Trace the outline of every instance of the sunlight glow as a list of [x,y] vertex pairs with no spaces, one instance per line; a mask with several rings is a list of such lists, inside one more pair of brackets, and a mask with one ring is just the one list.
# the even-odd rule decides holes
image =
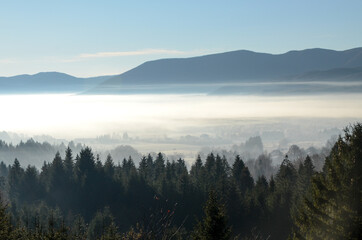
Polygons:
[[326,95],[322,96],[274,97],[243,96],[237,97],[194,95],[127,95],[117,96],[49,95],[0,95],[1,107],[0,130],[13,131],[33,134],[38,133],[53,134],[59,137],[93,137],[99,134],[110,133],[117,131],[131,131],[144,134],[160,131],[159,134],[169,134],[170,129],[177,131],[187,127],[192,127],[223,124],[230,120],[241,120],[251,118],[276,118],[280,117],[317,118],[331,117],[336,118],[348,117],[353,118],[362,118],[362,95],[343,95],[336,96]]

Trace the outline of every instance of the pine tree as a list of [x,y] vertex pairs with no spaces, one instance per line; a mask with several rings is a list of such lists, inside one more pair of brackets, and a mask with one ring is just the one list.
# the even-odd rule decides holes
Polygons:
[[146,176],[147,176],[146,180],[149,182],[152,182],[154,178],[155,171],[153,170],[155,170],[154,167],[155,169],[153,158],[149,153],[146,160],[147,169],[147,173]]
[[113,160],[111,155],[109,154],[108,153],[107,158],[104,165],[104,171],[106,176],[111,179],[114,177],[114,170],[115,172]]
[[297,178],[297,172],[294,166],[288,158],[288,156],[286,156],[282,163],[278,172],[275,179],[275,190],[271,197],[272,201],[271,206],[273,212],[271,221],[270,232],[271,236],[276,239],[286,239],[291,232],[292,224],[291,212],[290,211],[293,205],[295,199],[294,196]]
[[91,149],[88,146],[80,151],[80,153],[75,164],[75,172],[76,180],[75,182],[77,187],[76,194],[75,198],[77,202],[78,208],[80,212],[85,219],[89,219],[94,211],[96,211],[97,207],[97,202],[98,198],[93,197],[97,196],[98,192],[96,192],[97,188],[98,181],[97,176],[97,172],[95,166],[95,159]]
[[[5,163],[2,161],[1,160],[0,167],[0,177],[4,177],[4,178],[8,176],[8,172],[9,170]],[[1,140],[0,142],[1,144]]]
[[67,178],[72,178],[74,165],[73,160],[72,150],[71,150],[69,146],[68,146],[67,150],[66,148],[64,163],[64,169],[67,176]]
[[205,192],[208,192],[215,187],[214,185],[216,181],[216,161],[215,157],[213,153],[212,153],[208,155],[205,161],[204,169],[205,175],[205,188],[204,186]]
[[306,159],[302,162],[300,164],[298,171],[297,184],[296,182],[294,197],[294,204],[293,209],[291,209],[294,215],[296,209],[301,203],[306,194],[307,190],[308,191],[311,184],[311,179],[315,172],[314,170],[314,166],[310,157],[307,155]]
[[91,148],[87,147],[83,149],[82,149],[78,157],[78,155],[77,155],[75,167],[77,178],[78,181],[82,181],[84,177],[90,177],[90,175],[94,174],[95,168],[95,158],[92,152]]
[[145,156],[144,155],[141,159],[140,163],[139,164],[138,170],[140,177],[144,178],[142,179],[147,179],[147,160]]
[[108,228],[111,226],[114,219],[108,207],[104,207],[103,211],[98,211],[94,217],[91,221],[88,228],[88,238],[91,239],[99,239],[105,234],[106,234]]
[[204,213],[205,215],[203,221],[199,222],[195,229],[193,233],[193,239],[208,240],[225,240],[230,238],[231,234],[231,228],[227,224],[227,220],[224,205],[221,204],[218,199],[215,192],[213,190],[209,192],[209,197],[204,208]]
[[74,167],[73,156],[71,148],[68,146],[65,152],[65,157],[63,162],[64,174],[63,181],[64,187],[63,192],[64,196],[66,196],[63,200],[62,207],[66,209],[62,209],[62,210],[69,209],[72,205],[74,202],[75,190]]
[[326,159],[324,168],[322,173],[317,174],[313,177],[309,194],[305,198],[303,206],[298,210],[298,214],[294,220],[296,227],[294,234],[294,239],[362,239],[362,139],[362,124],[359,123],[346,129],[344,138],[340,137],[332,149],[331,153]]
[[122,239],[120,233],[118,232],[118,228],[112,220],[112,223],[106,228],[106,232],[102,235],[101,240],[120,240]]
[[42,185],[39,184],[39,178],[38,180],[39,175],[38,170],[33,165],[33,167],[29,165],[26,169],[25,174],[24,172],[24,177],[22,178],[19,190],[19,199],[25,202],[30,204],[39,199],[42,197]]
[[165,161],[163,156],[162,153],[158,153],[157,157],[154,163],[155,167],[155,179],[156,181],[160,179],[161,179],[162,175],[164,174],[165,166]]
[[248,190],[251,190],[254,186],[254,180],[251,175],[249,170],[248,167],[244,167],[241,173],[241,177],[239,187],[242,194],[246,194],[244,193]]
[[240,157],[241,156],[237,155],[234,162],[232,169],[232,177],[239,189],[242,195],[244,195],[247,190],[251,190],[252,189],[254,185],[254,181],[250,174],[249,170],[245,165],[243,161]]
[[65,179],[65,173],[62,159],[59,152],[57,152],[52,163],[50,168],[49,183],[49,192],[52,199],[51,200],[52,204],[61,204],[63,203],[64,193],[65,188],[66,190]]
[[85,223],[83,218],[79,215],[77,216],[76,216],[73,224],[72,225],[71,234],[75,240],[82,240],[86,239],[87,231],[87,227]]
[[9,214],[7,213],[7,209],[3,202],[1,194],[1,191],[0,194],[0,240],[7,240],[10,235],[12,228]]
[[242,200],[241,194],[234,181],[230,181],[230,182],[226,196],[226,202],[227,202],[226,206],[230,221],[231,222],[233,223],[233,230],[239,231],[242,226],[243,226],[244,222],[248,221],[248,219],[245,219],[245,213],[243,210],[245,206],[244,207],[244,203]]
[[201,191],[204,186],[205,188],[204,180],[205,182],[205,173],[204,168],[200,155],[198,155],[196,160],[194,164],[191,166],[190,175],[192,181],[195,187]]
[[9,185],[9,193],[10,199],[17,199],[19,192],[20,185],[24,174],[24,170],[25,169],[21,168],[19,161],[16,159],[15,158],[14,162],[9,171],[8,181]]
[[194,164],[192,166],[190,172],[190,174],[195,180],[198,179],[201,174],[202,169],[203,165],[200,155],[198,155],[196,160]]

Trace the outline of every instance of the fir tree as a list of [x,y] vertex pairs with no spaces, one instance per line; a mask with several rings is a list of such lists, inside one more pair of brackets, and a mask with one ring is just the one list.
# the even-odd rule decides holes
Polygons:
[[270,233],[273,238],[278,239],[286,239],[291,232],[292,224],[292,220],[290,211],[293,205],[295,199],[294,197],[297,178],[297,172],[294,166],[288,158],[288,156],[286,156],[282,163],[278,172],[275,179],[275,190],[272,196],[271,195],[272,200],[271,207],[273,209],[272,220],[271,222],[272,226],[270,226],[271,231]]
[[298,214],[294,220],[296,227],[294,234],[294,239],[362,239],[362,155],[362,125],[359,123],[350,128],[345,129],[345,137],[339,139],[326,159],[325,165],[322,172],[313,177],[310,192],[305,198],[303,206],[299,209]]
[[64,163],[64,169],[67,176],[67,178],[71,178],[73,174],[73,170],[74,166],[73,159],[72,151],[68,145],[68,148],[66,149]]
[[209,197],[204,208],[204,213],[205,215],[203,221],[199,222],[195,229],[193,233],[193,239],[208,240],[225,240],[230,238],[231,232],[231,228],[227,224],[227,220],[224,205],[221,204],[218,199],[215,192],[213,190],[209,192]]
[[0,191],[0,240],[8,240],[11,233],[12,228],[9,214],[7,212],[7,208],[2,199],[2,196]]
[[16,159],[15,159],[13,164],[10,169],[8,178],[9,184],[9,195],[11,199],[15,199],[18,197],[20,185],[24,174],[24,170],[25,169],[21,168],[19,161]]
[[164,172],[165,168],[165,161],[163,156],[162,153],[158,153],[157,157],[154,163],[155,169],[155,179],[156,181],[160,179],[161,179],[162,176]]
[[106,176],[111,179],[114,177],[114,170],[115,172],[113,160],[111,155],[109,154],[108,153],[104,166],[104,171]]

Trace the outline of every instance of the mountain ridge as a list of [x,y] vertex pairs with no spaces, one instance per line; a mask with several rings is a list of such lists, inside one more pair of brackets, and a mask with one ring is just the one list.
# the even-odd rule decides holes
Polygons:
[[[175,64],[186,64],[186,66],[179,66],[176,70],[183,73],[185,78],[193,74],[193,70],[197,67],[202,68],[194,77],[202,76],[204,78],[211,74],[215,79],[215,76],[226,77],[230,79],[234,76],[235,78],[244,79],[249,77],[253,79],[282,77],[283,76],[300,74],[315,70],[326,70],[339,67],[357,67],[362,66],[362,48],[356,48],[344,51],[340,51],[321,49],[310,49],[299,51],[292,51],[282,54],[275,54],[261,53],[244,50],[235,51],[201,56],[189,58],[176,58],[155,60],[146,62],[120,75],[113,77],[112,79],[123,77],[123,82],[127,83],[128,78],[140,81],[141,77],[145,80],[159,78],[164,79],[170,71],[176,68]],[[358,51],[359,58],[354,62],[351,56],[334,57],[334,59],[329,59],[329,64],[325,62],[329,57],[341,53],[345,55],[352,54],[357,55],[355,51]],[[305,62],[307,59],[301,55],[307,55],[308,60],[313,60],[313,58],[319,58],[309,62]],[[167,71],[164,69],[155,69],[155,67],[169,67]],[[233,73],[226,74],[229,69],[235,70]],[[294,58],[293,62],[290,61],[290,56]],[[220,70],[226,75],[220,76],[221,74]],[[225,69],[218,69],[217,66],[225,68]],[[139,76],[144,73],[148,76]],[[274,67],[279,67],[278,72]],[[186,74],[183,70],[189,70]],[[300,66],[302,63],[307,67]],[[294,69],[287,68],[293,66]],[[325,61],[321,61],[322,57]]]
[[7,77],[0,77],[0,93],[4,94],[9,93],[9,94],[18,93],[79,93],[87,90],[96,86],[102,82],[108,79],[113,76],[104,76],[85,78],[79,78],[65,73],[57,72],[41,72],[34,74],[25,74]]
[[[302,76],[315,71],[329,71],[333,69],[346,68],[357,68],[362,66],[362,47],[340,51],[318,48],[302,50],[294,50],[279,54],[262,53],[245,50],[240,50],[234,51],[187,58],[171,58],[155,60],[146,62],[122,74],[114,76],[88,92],[98,94],[109,93],[113,94],[124,93],[128,93],[127,89],[131,88],[133,92],[137,92],[137,88],[141,86],[164,86],[168,84],[213,84],[253,82],[294,81]],[[336,79],[332,75],[328,80],[335,81],[343,79],[343,76]],[[358,74],[358,80],[362,80]],[[304,77],[303,80],[311,80]]]
[[285,53],[277,54],[256,52],[248,50],[238,50],[192,57],[188,58],[171,58],[159,59],[145,62],[119,75],[104,76],[85,78],[79,78],[62,72],[42,72],[34,74],[25,74],[8,77],[0,77],[0,93],[4,94],[23,93],[74,93],[97,94],[115,94],[164,93],[209,93],[217,90],[211,85],[270,82],[269,83],[281,81],[287,82],[304,81],[362,81],[362,47],[340,51],[320,48],[314,48],[302,50],[292,50]]

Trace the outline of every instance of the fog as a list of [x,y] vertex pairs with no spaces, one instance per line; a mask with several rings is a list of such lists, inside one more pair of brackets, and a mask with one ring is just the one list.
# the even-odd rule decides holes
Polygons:
[[163,151],[170,156],[183,157],[189,161],[194,160],[195,154],[206,148],[211,149],[216,148],[230,150],[234,145],[238,145],[254,136],[261,136],[265,150],[283,149],[287,151],[290,145],[295,144],[307,148],[311,146],[321,147],[333,136],[340,134],[343,127],[362,119],[362,94],[307,96],[285,96],[281,97],[269,96],[212,96],[196,94],[191,95],[61,95],[0,95],[1,104],[0,131],[10,132],[20,134],[7,140],[14,142],[32,137],[39,141],[47,141],[51,143],[66,143],[72,140],[79,143],[90,145],[97,150],[112,149],[119,145],[130,145],[142,153]]
[[126,131],[138,135],[147,136],[151,135],[156,136],[184,134],[193,133],[197,129],[204,129],[211,126],[234,125],[242,125],[250,121],[267,121],[272,118],[362,118],[362,94],[353,95],[334,95],[286,97],[236,96],[177,95],[131,95],[109,96],[57,95],[0,95],[1,107],[0,125],[3,130],[19,132],[30,134],[49,134],[59,138],[67,138],[90,137],[122,131]]

